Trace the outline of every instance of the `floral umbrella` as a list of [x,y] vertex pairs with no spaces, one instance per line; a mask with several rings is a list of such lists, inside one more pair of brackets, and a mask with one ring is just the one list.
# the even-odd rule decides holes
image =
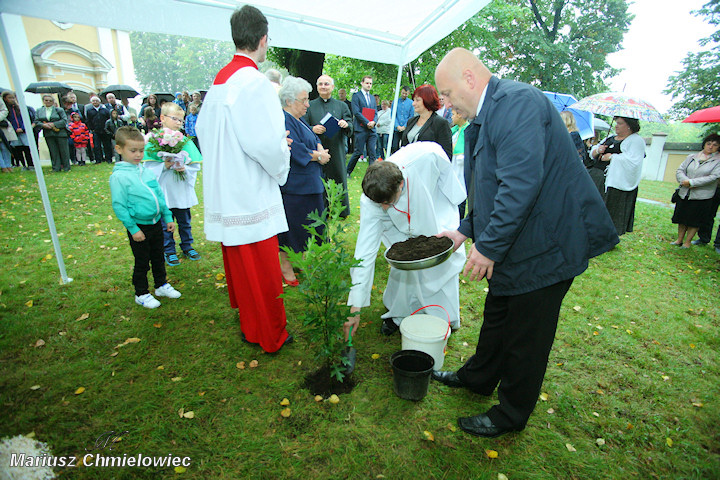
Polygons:
[[572,105],[572,109],[585,110],[602,115],[627,117],[651,122],[666,123],[659,112],[649,103],[643,100],[628,95],[624,93],[610,92],[606,93],[601,93],[589,96]]
[[717,106],[699,110],[693,113],[681,122],[685,123],[711,123],[720,122],[720,106]]

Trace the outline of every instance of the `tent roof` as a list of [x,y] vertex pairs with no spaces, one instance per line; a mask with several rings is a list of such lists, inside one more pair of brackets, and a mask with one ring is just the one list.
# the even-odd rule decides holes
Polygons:
[[250,2],[234,0],[113,0],[79,1],[75,0],[0,0],[0,12],[70,23],[76,23],[122,30],[177,34],[226,41],[231,41],[229,19],[233,10],[247,2],[261,9],[268,19],[271,45],[333,54],[390,64],[403,65],[413,60],[428,48],[450,33],[487,4],[490,0],[419,0],[407,1],[369,0],[358,2],[331,0],[254,0]]

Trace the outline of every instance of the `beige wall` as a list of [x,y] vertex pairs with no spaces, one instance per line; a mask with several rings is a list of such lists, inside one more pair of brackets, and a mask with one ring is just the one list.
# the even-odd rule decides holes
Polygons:
[[669,182],[676,183],[676,171],[682,162],[686,159],[688,154],[669,153],[668,156],[665,172],[663,180]]
[[47,20],[29,17],[23,17],[23,21],[27,35],[28,43],[31,49],[40,43],[50,40],[64,41],[72,43],[82,47],[92,52],[99,52],[99,42],[96,28],[94,27],[76,24],[69,28],[64,30]]

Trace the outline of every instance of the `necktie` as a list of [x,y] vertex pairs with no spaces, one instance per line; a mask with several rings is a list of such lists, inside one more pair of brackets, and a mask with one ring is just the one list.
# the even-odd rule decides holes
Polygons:
[[365,95],[367,106],[370,107],[370,100],[369,93],[365,92]]
[[472,123],[465,129],[464,135],[465,143],[464,147],[465,165],[465,174],[467,191],[468,195],[467,200],[468,211],[467,216],[471,216],[473,212],[474,202],[475,174],[475,166],[476,160],[473,154],[477,141],[480,125]]

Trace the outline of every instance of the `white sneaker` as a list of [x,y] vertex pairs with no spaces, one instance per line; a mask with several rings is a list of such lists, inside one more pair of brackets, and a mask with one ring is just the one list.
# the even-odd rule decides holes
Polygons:
[[155,296],[162,296],[170,298],[177,298],[181,297],[181,293],[173,288],[168,282],[155,290]]
[[148,293],[140,296],[135,296],[135,302],[140,305],[146,308],[153,309],[158,307],[162,304],[158,300]]

